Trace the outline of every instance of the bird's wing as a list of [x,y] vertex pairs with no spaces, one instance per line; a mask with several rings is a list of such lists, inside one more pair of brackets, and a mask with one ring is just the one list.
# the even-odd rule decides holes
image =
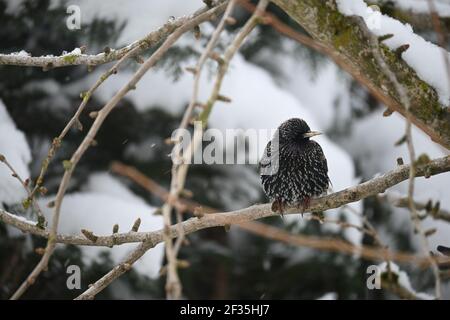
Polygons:
[[272,143],[273,142],[269,141],[265,149],[265,151],[259,163],[259,168],[258,168],[261,175],[272,175],[277,173],[279,166],[279,151],[276,147],[274,151],[274,148],[272,147]]
[[264,153],[260,161],[259,162],[259,169],[264,168],[265,168],[270,165],[271,159],[271,142],[270,140],[266,146]]
[[321,147],[318,143],[314,141],[314,143],[318,146],[315,149],[317,153],[317,157],[316,158],[318,159],[320,167],[324,168],[325,170],[325,174],[327,175],[328,181],[332,186],[332,183],[328,175],[328,167],[327,160]]

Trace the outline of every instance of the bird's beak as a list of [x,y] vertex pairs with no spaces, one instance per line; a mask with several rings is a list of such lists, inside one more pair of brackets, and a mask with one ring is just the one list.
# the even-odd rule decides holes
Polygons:
[[310,138],[314,136],[320,135],[323,133],[316,131],[310,131],[304,134],[303,135],[304,138]]

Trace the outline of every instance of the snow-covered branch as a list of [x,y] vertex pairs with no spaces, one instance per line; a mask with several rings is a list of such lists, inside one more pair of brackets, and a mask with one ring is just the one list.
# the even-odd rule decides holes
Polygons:
[[[288,15],[302,26],[314,38],[335,53],[330,57],[344,64],[346,70],[366,86],[369,91],[386,105],[390,109],[406,116],[407,111],[391,82],[387,77],[380,74],[380,67],[371,52],[370,39],[357,21],[361,19],[350,14],[347,16],[340,12],[338,6],[335,1],[308,0],[304,1],[274,0],[273,2],[282,8]],[[402,58],[403,50],[392,50],[380,41],[381,52],[390,70],[392,70],[406,90],[411,102],[410,113],[412,122],[427,134],[436,142],[447,148],[450,148],[450,116],[447,106],[442,104],[445,94],[437,91],[436,86],[439,86],[439,91],[448,89],[443,80],[436,79],[432,84],[428,81],[432,74],[427,75],[423,72],[419,72],[417,66],[413,67]],[[440,53],[442,49],[422,39],[411,32],[407,39],[415,38],[419,43],[400,43],[399,48],[404,49],[408,48],[401,45],[412,45],[425,46],[428,52],[437,52],[435,62],[441,61],[442,57]],[[395,33],[395,29],[385,33]],[[401,37],[392,39],[400,41]],[[404,33],[403,27],[399,32]],[[359,8],[355,3],[349,2]]]
[[[450,171],[450,157],[445,153],[437,153],[417,159],[412,141],[412,124],[416,125],[443,147],[450,148],[450,76],[445,77],[444,59],[449,67],[450,54],[440,47],[417,36],[410,28],[387,16],[382,16],[383,28],[373,29],[367,17],[375,12],[361,0],[336,0],[330,1],[308,0],[272,0],[311,35],[301,34],[265,10],[270,0],[259,0],[257,7],[246,0],[205,0],[208,5],[192,14],[172,19],[143,38],[117,50],[106,48],[104,52],[94,55],[85,54],[85,47],[59,56],[34,57],[26,52],[0,55],[0,65],[42,67],[44,71],[53,68],[76,65],[92,66],[113,62],[106,72],[98,74],[98,80],[86,91],[81,93],[81,101],[59,135],[54,138],[35,181],[28,180],[29,172],[22,173],[14,157],[7,154],[12,143],[2,146],[11,163],[0,154],[0,162],[6,165],[4,172],[16,178],[25,190],[13,204],[26,197],[22,208],[32,205],[39,214],[36,222],[11,213],[13,206],[0,207],[0,222],[30,235],[47,239],[47,247],[40,250],[42,258],[25,280],[16,290],[11,299],[19,299],[47,267],[57,244],[110,248],[131,243],[133,249],[119,264],[90,286],[77,299],[91,299],[130,269],[147,252],[151,254],[161,248],[158,269],[162,259],[163,243],[167,265],[162,268],[167,276],[166,291],[168,298],[177,299],[182,297],[182,287],[178,275],[180,247],[188,242],[186,236],[208,228],[236,226],[248,232],[290,245],[356,256],[365,260],[386,262],[391,275],[391,261],[413,263],[423,268],[433,267],[439,284],[438,262],[449,263],[449,258],[433,255],[426,239],[435,228],[421,232],[418,210],[425,210],[434,218],[450,221],[448,212],[439,209],[439,202],[423,204],[413,200],[416,177],[428,178]],[[216,102],[234,99],[231,107],[240,107],[239,111],[253,111],[247,105],[259,105],[256,93],[244,91],[250,98],[243,107],[237,103],[239,95],[228,88],[224,78],[233,76],[231,61],[258,23],[270,25],[279,32],[331,58],[342,69],[350,74],[388,108],[386,116],[398,111],[408,122],[406,133],[400,141],[408,142],[410,165],[398,160],[397,167],[389,172],[395,161],[385,161],[383,167],[366,174],[368,181],[355,185],[352,158],[339,162],[335,152],[325,152],[330,165],[330,176],[340,191],[312,199],[307,208],[288,206],[283,210],[286,215],[308,212],[304,220],[337,225],[345,231],[355,231],[360,235],[368,235],[374,242],[371,246],[356,241],[291,233],[256,220],[279,215],[272,211],[270,203],[246,206],[259,200],[254,199],[222,210],[241,209],[225,212],[206,207],[187,197],[193,193],[185,189],[190,159],[201,146],[202,132],[220,109],[212,111]],[[173,160],[169,190],[156,183],[139,183],[163,201],[162,216],[153,216],[160,224],[150,226],[145,224],[146,216],[133,217],[133,228],[119,231],[119,224],[129,226],[113,218],[113,229],[102,220],[98,223],[80,224],[64,230],[65,222],[59,223],[60,217],[68,213],[67,206],[86,214],[98,213],[100,209],[112,213],[117,206],[98,207],[95,192],[107,185],[112,197],[125,192],[126,187],[112,187],[107,183],[90,183],[69,195],[74,174],[113,110],[137,85],[150,88],[144,77],[168,52],[185,33],[195,30],[197,41],[201,23],[217,19],[224,12],[194,67],[184,68],[194,75],[192,95],[182,95],[180,106],[187,106],[179,127],[186,130],[195,118],[203,124],[194,128],[194,135],[183,155],[176,150],[182,140],[174,138],[175,146],[171,154]],[[386,190],[410,179],[408,197],[391,201],[394,206],[411,208],[415,228],[424,238],[424,253],[393,252],[383,240],[359,207],[365,198],[377,196],[391,200]],[[49,165],[72,128],[77,127],[82,131],[80,119],[92,97],[128,60],[134,58],[139,63],[126,80],[117,82],[99,110],[89,114],[92,119],[81,141],[64,160],[61,180],[50,187],[57,189],[44,213],[49,220],[49,227],[44,222],[36,197],[45,194],[44,179]],[[250,18],[227,39],[228,45],[217,46],[227,23],[237,23],[232,17],[233,9],[238,4],[252,12]],[[204,96],[202,71],[210,58],[218,63],[210,92]],[[278,120],[267,120],[260,126],[269,128],[280,119],[292,114],[308,117],[308,113],[292,99],[292,108],[284,113],[277,112]],[[75,196],[93,196],[87,207],[68,205],[71,196]],[[345,215],[345,219],[328,219],[321,212],[337,208]],[[404,287],[389,286],[390,290],[412,298],[416,297],[414,290],[404,291]],[[417,55],[421,48],[430,54],[430,62],[422,65]],[[274,95],[268,106],[284,104],[283,96]],[[153,46],[151,54],[143,62],[138,54]],[[333,178],[333,171],[346,172],[346,180]],[[132,212],[127,200],[120,212]],[[265,72],[253,74],[262,79],[270,78]],[[357,219],[347,220],[347,208]],[[286,74],[296,74],[287,63]],[[292,83],[301,83],[302,78],[291,77]],[[144,203],[142,207],[148,212],[155,209]],[[330,150],[324,137],[324,151]],[[372,178],[373,172],[387,172]],[[267,81],[259,87],[270,88]],[[276,112],[265,112],[270,118]],[[332,130],[325,125],[318,129]],[[239,55],[233,62],[241,63]],[[216,46],[224,51],[213,51]],[[142,141],[136,141],[138,150]],[[182,215],[191,212],[194,217]],[[235,85],[242,90],[245,85]],[[255,127],[252,123],[243,127]],[[172,218],[176,212],[176,223]],[[113,251],[128,248],[124,246]]]
[[146,35],[145,37],[119,49],[106,48],[105,51],[94,55],[84,54],[79,47],[70,52],[57,56],[50,55],[42,56],[33,56],[23,51],[17,53],[5,54],[0,54],[0,65],[24,66],[31,67],[41,67],[46,70],[54,68],[78,65],[96,66],[114,61],[119,60],[132,51],[135,51],[134,56],[147,49],[156,45],[171,34],[178,28],[183,25],[191,19],[200,15],[208,10],[207,5],[196,12],[191,16],[183,16],[169,21],[162,26]]
[[448,25],[450,21],[450,3],[445,1],[435,0],[425,0],[395,1],[388,2],[383,0],[371,0],[366,2],[371,5],[378,5],[382,12],[389,12],[389,15],[398,20],[411,25],[417,32],[425,32],[433,29],[433,22],[430,18],[430,14],[429,5],[430,1],[433,1],[436,9],[436,16],[441,24]]
[[[174,162],[172,166],[172,175],[170,191],[167,200],[162,209],[163,218],[166,232],[163,234],[165,243],[166,255],[168,263],[167,270],[166,292],[169,299],[179,299],[182,291],[182,286],[177,273],[177,255],[183,241],[184,234],[181,227],[177,241],[174,245],[170,236],[169,229],[172,224],[171,217],[173,203],[177,201],[179,194],[183,189],[186,175],[186,169],[183,175],[183,168],[187,165],[181,166]],[[192,113],[197,102],[199,83],[202,69],[215,46],[225,26],[226,21],[232,12],[236,1],[231,0],[228,4],[224,15],[215,30],[204,51],[200,57],[195,70],[195,74],[193,94],[190,104],[187,107],[180,125],[178,129],[185,129],[188,125],[192,117]],[[181,158],[179,145],[174,145],[173,152],[177,160]],[[180,141],[180,137],[176,136],[175,141]],[[177,209],[178,218],[181,214]]]
[[[116,267],[101,279],[96,287],[92,287],[80,298],[91,298],[119,276],[129,270],[131,265],[136,261],[148,250],[163,241],[164,229],[152,232],[136,232],[118,233],[107,236],[96,236],[96,242],[81,235],[77,236],[61,235],[56,235],[56,242],[69,244],[111,247],[125,243],[136,242],[141,242],[137,249],[131,253],[123,263]],[[312,200],[308,212],[319,212],[342,206],[383,192],[387,189],[409,178],[409,165],[401,165],[392,171],[355,186]],[[237,224],[243,224],[249,221],[277,215],[277,213],[271,212],[271,204],[262,204],[230,212],[209,214],[205,215],[200,218],[192,218],[183,222],[179,225],[171,225],[170,230],[170,237],[175,238],[180,235],[180,229],[186,235],[207,228]],[[450,171],[450,155],[416,166],[416,177],[424,176],[428,177]],[[29,222],[19,218],[4,211],[0,210],[0,220],[25,232],[49,238],[49,232],[34,226]],[[295,207],[288,207],[285,214],[299,213],[299,209]],[[380,259],[386,256],[385,252],[380,254]]]
[[[399,83],[397,75],[387,66],[386,62],[382,56],[378,40],[375,35],[371,33],[363,19],[357,20],[359,26],[366,36],[369,41],[371,52],[382,72],[392,84],[396,92],[400,102],[405,109],[406,113],[405,119],[406,123],[405,130],[405,137],[411,164],[409,173],[408,196],[408,206],[410,210],[411,219],[421,239],[423,253],[430,255],[430,261],[433,261],[430,253],[431,251],[429,245],[428,239],[422,227],[417,211],[414,200],[415,178],[415,165],[416,154],[412,136],[412,116],[410,112],[411,106],[411,101],[407,93],[404,85]],[[437,264],[433,263],[433,270],[436,282],[435,289],[437,298],[440,299],[441,293],[441,285],[439,271]]]
[[[311,200],[310,206],[306,212],[319,212],[340,207],[349,203],[382,193],[386,190],[408,179],[409,175],[409,165],[401,165],[395,169],[382,175],[352,187],[324,196]],[[254,205],[247,208],[229,212],[207,214],[199,218],[192,218],[182,223],[183,231],[187,234],[207,228],[236,224],[272,216],[279,215],[271,211],[271,203]],[[67,244],[110,247],[126,243],[151,241],[154,246],[162,241],[163,230],[152,232],[136,232],[118,233],[107,236],[97,236],[95,243],[81,235],[60,235],[56,236],[56,242]],[[39,228],[35,225],[3,210],[0,210],[0,220],[21,230],[21,231],[48,238],[50,232]],[[450,156],[431,160],[428,164],[417,165],[416,177],[429,177],[450,171]],[[299,213],[299,208],[293,207],[287,207],[285,214],[294,214]],[[180,233],[174,224],[171,228],[171,235],[174,239]]]
[[[312,212],[318,212],[340,207],[348,203],[354,202],[383,192],[387,189],[409,178],[410,165],[403,165],[381,176],[377,177],[353,187],[348,188],[335,193],[312,200],[307,211]],[[261,205],[256,205],[243,209],[230,212],[209,214],[199,218],[192,218],[181,223],[181,229],[179,224],[171,226],[169,230],[171,237],[175,238],[182,234],[186,235],[203,229],[220,226],[225,226],[235,224],[241,224],[250,221],[276,215],[271,209],[271,204],[263,204]],[[131,265],[141,257],[148,250],[153,247],[158,243],[163,241],[164,235],[164,230],[146,234],[149,238],[140,240],[144,241],[121,263],[100,279],[76,299],[91,299],[113,281],[130,269]],[[440,173],[450,171],[450,156],[436,159],[427,164],[416,167],[416,176],[429,176]],[[299,208],[294,206],[286,208],[285,214],[299,213]],[[386,253],[380,256],[383,260],[386,256]]]
[[[179,161],[182,159],[179,146],[181,142],[177,136],[175,141],[179,141],[173,148],[174,160],[171,171],[172,173],[171,184],[169,197],[162,209],[166,230],[164,234],[166,246],[166,254],[168,258],[168,275],[166,289],[168,298],[172,298],[179,299],[181,295],[181,284],[178,279],[176,263],[177,250],[172,250],[172,242],[168,229],[171,224],[170,217],[172,209],[172,203],[177,201],[179,194],[184,188],[190,158],[199,147],[201,139],[203,127],[206,127],[209,116],[215,103],[219,100],[222,83],[231,60],[242,45],[249,34],[257,25],[269,2],[268,0],[260,0],[256,10],[239,31],[231,43],[226,49],[223,56],[220,61],[217,72],[212,91],[205,105],[203,110],[198,117],[202,124],[201,128],[195,128],[194,135],[194,139],[189,143],[187,151],[184,156],[184,161]],[[228,5],[226,12],[213,34],[205,50],[199,60],[195,69],[195,76],[193,93],[191,101],[186,110],[179,128],[181,129],[185,128],[191,118],[191,114],[195,105],[198,103],[197,99],[200,76],[203,66],[215,45],[233,8],[236,1],[232,0]],[[180,228],[178,234],[179,238],[174,247],[179,248],[184,235],[183,228]]]
[[52,223],[45,252],[38,265],[34,268],[32,272],[13,295],[11,299],[18,299],[27,289],[47,266],[50,258],[55,248],[57,241],[56,237],[62,203],[64,197],[73,173],[79,161],[86,151],[92,144],[92,142],[103,123],[109,114],[128,92],[135,89],[136,86],[149,69],[153,67],[181,36],[199,24],[208,20],[220,13],[224,8],[225,2],[220,2],[217,6],[210,9],[196,16],[192,16],[181,26],[174,31],[163,43],[142,65],[133,76],[110,100],[98,113],[94,122],[83,140],[66,165],[65,171],[58,188],[54,203]]

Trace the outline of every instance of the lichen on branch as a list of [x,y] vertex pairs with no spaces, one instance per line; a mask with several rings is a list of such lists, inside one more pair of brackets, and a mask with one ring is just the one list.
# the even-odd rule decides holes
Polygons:
[[[407,111],[391,82],[384,74],[371,53],[370,40],[367,34],[367,30],[363,30],[360,23],[360,18],[356,16],[345,16],[339,12],[335,1],[311,0],[272,0],[294,20],[298,23],[315,39],[328,48],[333,53],[329,56],[334,60],[339,59],[346,71],[356,78],[373,94],[390,109],[397,112],[407,117]],[[450,113],[448,108],[440,103],[438,95],[435,89],[418,77],[417,73],[396,52],[391,50],[381,42],[380,47],[383,57],[390,69],[395,73],[400,84],[404,86],[411,101],[410,113],[412,122],[429,136],[432,140],[449,149],[450,145]]]

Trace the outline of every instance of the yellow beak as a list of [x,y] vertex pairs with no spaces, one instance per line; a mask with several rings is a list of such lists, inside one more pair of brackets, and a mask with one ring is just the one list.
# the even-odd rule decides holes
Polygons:
[[310,138],[314,136],[320,135],[323,133],[316,131],[310,131],[306,133],[303,136],[303,137],[308,138]]

